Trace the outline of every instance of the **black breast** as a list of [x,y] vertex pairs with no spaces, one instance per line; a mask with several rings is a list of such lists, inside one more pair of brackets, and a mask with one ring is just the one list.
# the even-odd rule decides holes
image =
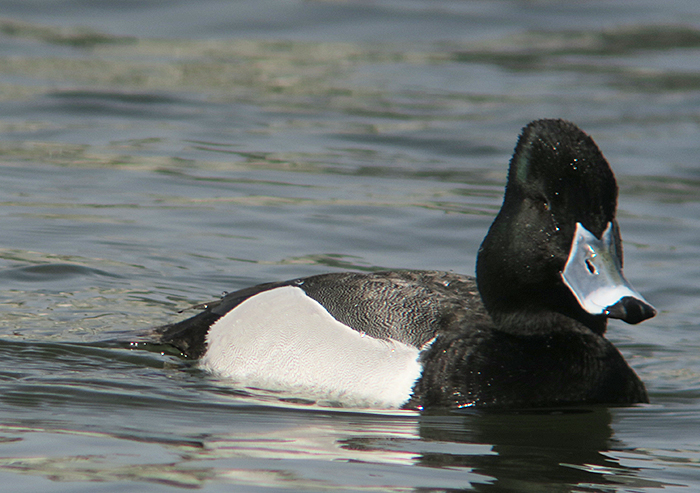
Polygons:
[[424,355],[424,371],[414,390],[413,398],[404,407],[411,408],[444,407],[467,407],[512,408],[545,407],[587,403],[624,404],[648,402],[645,387],[615,347],[603,337],[586,330],[563,330],[545,334],[526,335],[507,333],[488,326],[480,328],[476,326],[457,337],[439,338]]

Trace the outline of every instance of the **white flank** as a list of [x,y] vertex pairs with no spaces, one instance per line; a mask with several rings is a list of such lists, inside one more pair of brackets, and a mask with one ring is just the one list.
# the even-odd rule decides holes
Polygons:
[[418,360],[419,349],[391,340],[387,341],[369,337],[335,320],[323,306],[308,296],[298,287],[286,286],[262,292],[244,301],[212,325],[207,335],[208,348],[200,363],[203,368],[244,386],[270,390],[284,390],[318,399],[330,399],[352,407],[396,408],[407,402],[416,381],[420,376],[422,367]]

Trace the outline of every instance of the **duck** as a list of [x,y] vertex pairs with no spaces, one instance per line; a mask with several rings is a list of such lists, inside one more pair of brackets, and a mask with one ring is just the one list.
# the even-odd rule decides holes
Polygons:
[[645,386],[615,346],[605,336],[609,318],[635,325],[656,315],[656,309],[624,278],[622,241],[616,217],[618,189],[612,169],[593,139],[576,125],[562,119],[543,119],[530,122],[523,128],[510,161],[503,203],[477,253],[476,277],[449,272],[411,269],[371,272],[335,272],[257,285],[226,294],[219,300],[202,306],[193,317],[155,329],[158,342],[172,347],[221,380],[243,388],[269,391],[344,407],[421,410],[436,409],[519,409],[587,405],[622,406],[649,402]]

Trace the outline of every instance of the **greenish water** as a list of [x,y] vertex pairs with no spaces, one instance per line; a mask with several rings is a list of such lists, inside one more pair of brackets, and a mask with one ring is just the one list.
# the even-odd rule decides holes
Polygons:
[[[0,2],[0,247],[0,477],[4,491],[170,491],[189,487],[209,491],[516,491],[589,492],[692,491],[700,487],[700,343],[697,320],[700,310],[700,163],[698,155],[700,128],[700,5],[691,0],[667,3],[470,1],[286,2],[41,2]],[[520,127],[540,116],[570,118],[592,135],[610,161],[620,186],[619,217],[625,246],[626,276],[661,313],[639,327],[613,323],[608,334],[648,386],[652,404],[629,408],[581,408],[562,413],[445,414],[377,413],[319,408],[278,395],[232,388],[169,354],[113,341],[136,341],[151,327],[183,318],[181,310],[251,284],[330,271],[409,267],[472,273],[476,251],[501,202],[508,161]]]

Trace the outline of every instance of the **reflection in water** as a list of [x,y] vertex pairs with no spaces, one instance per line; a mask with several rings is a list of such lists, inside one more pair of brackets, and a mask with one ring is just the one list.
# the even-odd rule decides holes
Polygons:
[[[660,489],[677,482],[698,490],[698,310],[700,186],[697,157],[700,30],[694,25],[698,2],[637,2],[634,7],[613,2],[397,2],[266,2],[264,15],[256,2],[100,2],[5,2],[0,22],[0,151],[2,331],[0,338],[0,478],[3,489],[49,491],[139,490],[175,488],[389,491],[603,491]],[[371,270],[381,266],[440,268],[471,273],[475,251],[500,204],[514,134],[525,122],[548,115],[573,119],[601,140],[619,178],[621,215],[636,284],[664,311],[650,328],[613,327],[611,333],[648,385],[656,407],[559,413],[381,414],[322,409],[223,388],[160,351],[130,351],[100,341],[128,339],[190,305],[218,296],[220,291],[334,269]]]
[[[495,478],[495,482],[478,488],[488,491],[491,487],[516,491],[537,491],[536,485],[573,485],[581,483],[608,483],[604,478],[566,465],[582,466],[589,465],[611,466],[600,452],[610,449],[612,444],[611,414],[606,408],[546,412],[508,413],[480,413],[462,417],[464,434],[456,437],[453,428],[440,420],[426,416],[420,423],[420,434],[423,439],[460,441],[492,444],[494,455],[456,456],[425,455],[420,462],[433,465],[470,467],[476,472]],[[525,477],[522,471],[529,471]]]
[[[617,458],[621,453],[631,457],[643,457],[634,450],[623,451],[625,446],[613,437],[611,410],[603,407],[590,408],[494,413],[478,413],[461,416],[422,416],[419,423],[420,435],[423,441],[438,441],[489,445],[492,453],[465,455],[450,453],[425,453],[418,460],[419,464],[434,467],[467,467],[474,473],[492,478],[492,482],[471,485],[478,491],[551,491],[570,491],[571,486],[581,485],[587,491],[610,491],[611,485],[622,484],[631,487],[663,487],[669,484],[639,478],[639,468],[623,466]],[[461,423],[462,433],[454,433]]]
[[[409,411],[372,412],[331,408],[285,399],[282,394],[245,393],[220,386],[200,373],[168,368],[168,359],[149,352],[76,344],[2,343],[0,356],[12,363],[13,373],[5,372],[5,382],[0,385],[0,409],[17,418],[0,426],[0,470],[67,481],[146,482],[197,488],[215,482],[310,490],[345,487],[373,491],[428,488],[487,491],[538,491],[584,485],[587,491],[609,491],[610,484],[665,486],[660,482],[643,478],[640,472],[649,457],[616,441],[611,424],[614,411],[602,407],[548,411],[421,414]],[[54,372],[46,375],[34,360],[51,361]],[[115,372],[137,378],[139,385],[129,379],[113,380]],[[43,418],[42,409],[51,409],[53,420]]]

